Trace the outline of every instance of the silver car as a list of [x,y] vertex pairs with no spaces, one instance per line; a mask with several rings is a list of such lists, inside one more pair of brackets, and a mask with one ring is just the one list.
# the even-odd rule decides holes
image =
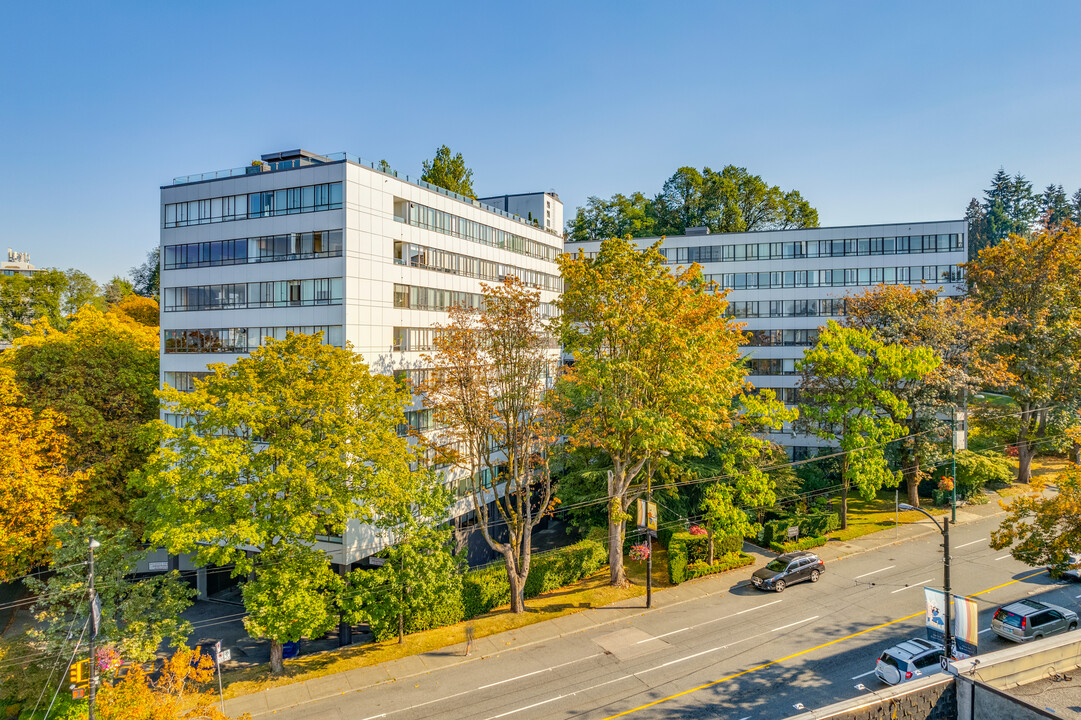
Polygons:
[[875,673],[878,678],[889,685],[896,685],[920,677],[940,672],[940,659],[944,653],[942,647],[920,638],[915,638],[887,649],[877,660]]
[[1002,607],[997,610],[991,622],[991,629],[1002,638],[1016,642],[1023,642],[1040,639],[1052,635],[1077,629],[1078,625],[1078,615],[1074,611],[1058,606],[1029,599],[1025,599]]

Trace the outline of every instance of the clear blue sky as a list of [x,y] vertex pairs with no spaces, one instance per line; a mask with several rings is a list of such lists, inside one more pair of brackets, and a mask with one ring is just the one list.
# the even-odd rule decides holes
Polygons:
[[785,188],[796,188],[818,208],[823,225],[958,218],[999,166],[1027,175],[1035,184],[1062,183],[1071,194],[1081,183],[1081,43],[1081,2],[936,2],[717,2],[381,3],[372,2],[6,3],[0,25],[0,128],[5,143],[0,185],[0,246],[29,251],[36,266],[80,267],[99,280],[126,273],[159,239],[159,187],[178,175],[244,165],[263,153],[298,147],[325,153],[346,150],[413,175],[441,143],[465,154],[480,194],[556,189],[571,214],[589,196],[641,190],[654,194],[676,167],[740,165]]

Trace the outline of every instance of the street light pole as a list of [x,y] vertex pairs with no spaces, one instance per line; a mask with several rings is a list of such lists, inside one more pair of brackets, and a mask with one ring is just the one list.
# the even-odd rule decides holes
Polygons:
[[920,512],[929,518],[941,532],[943,537],[944,588],[945,600],[944,618],[945,622],[944,635],[944,653],[947,658],[952,657],[952,645],[953,641],[951,620],[952,612],[952,594],[950,580],[949,518],[943,517],[942,525],[931,515],[921,508],[905,504],[900,504],[899,508],[906,511],[913,510]]
[[956,448],[957,444],[956,421],[956,409],[951,408],[951,416],[950,420],[951,434],[951,521],[956,523]]
[[652,555],[653,549],[651,529],[649,527],[649,508],[652,501],[651,488],[651,483],[653,471],[652,454],[648,459],[647,486],[646,525],[645,532],[649,550],[646,561],[647,567],[646,590],[646,608],[650,609],[652,605]]
[[96,673],[95,638],[98,631],[98,621],[95,615],[96,593],[94,585],[94,549],[100,547],[100,543],[91,537],[89,541],[89,569],[88,578],[89,594],[90,624],[89,651],[90,656],[89,661],[88,689],[87,693],[88,701],[88,720],[94,720],[95,716]]

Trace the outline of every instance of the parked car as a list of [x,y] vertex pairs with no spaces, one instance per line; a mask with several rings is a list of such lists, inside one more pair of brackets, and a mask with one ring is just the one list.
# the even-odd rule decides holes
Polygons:
[[1049,564],[1048,569],[1053,575],[1057,573],[1059,578],[1077,582],[1081,580],[1081,555],[1075,554],[1069,554],[1066,561],[1067,569],[1058,572],[1058,566]]
[[903,642],[884,651],[876,662],[875,673],[878,678],[889,685],[896,685],[909,680],[941,671],[940,660],[943,654],[943,647],[920,638],[916,638]]
[[997,610],[991,621],[991,628],[996,634],[1005,639],[1017,642],[1024,642],[1038,639],[1063,632],[1076,630],[1078,626],[1078,614],[1066,608],[1030,599],[1026,599],[1002,607]]
[[752,583],[756,588],[781,592],[789,585],[807,580],[811,582],[817,582],[824,571],[824,564],[818,556],[811,552],[804,551],[784,554],[776,558],[763,568],[755,571],[752,577]]

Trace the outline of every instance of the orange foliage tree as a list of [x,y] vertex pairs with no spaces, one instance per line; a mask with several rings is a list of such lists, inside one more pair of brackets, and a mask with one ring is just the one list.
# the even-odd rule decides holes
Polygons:
[[49,558],[48,546],[54,526],[78,498],[86,478],[85,473],[71,471],[66,460],[69,441],[63,430],[63,417],[48,409],[35,413],[23,404],[24,399],[15,382],[14,372],[0,365],[0,494],[0,576],[7,577],[22,574]]

